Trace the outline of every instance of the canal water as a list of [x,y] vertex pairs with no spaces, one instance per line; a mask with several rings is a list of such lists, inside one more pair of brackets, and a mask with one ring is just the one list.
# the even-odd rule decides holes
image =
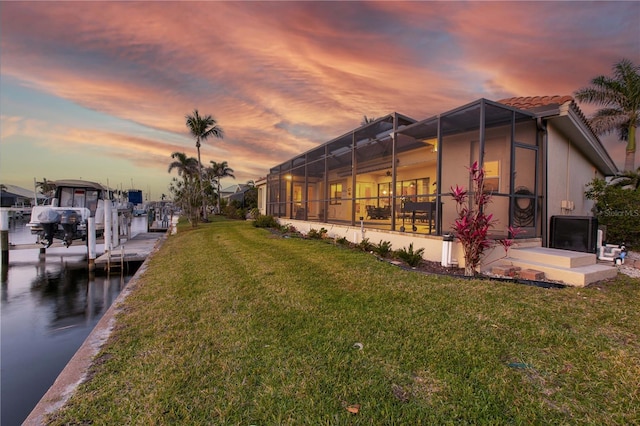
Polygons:
[[[7,426],[21,424],[49,388],[135,272],[133,268],[108,275],[99,268],[95,273],[89,274],[87,266],[87,249],[83,242],[79,242],[68,248],[48,248],[44,260],[39,258],[39,249],[11,250],[8,268],[2,270],[1,290],[0,379],[1,404],[0,425]],[[35,236],[31,235],[22,220],[11,220],[9,238],[10,244],[30,244],[35,242]],[[132,222],[132,235],[146,231],[146,217],[137,217]],[[103,253],[103,245],[97,245],[98,254]]]

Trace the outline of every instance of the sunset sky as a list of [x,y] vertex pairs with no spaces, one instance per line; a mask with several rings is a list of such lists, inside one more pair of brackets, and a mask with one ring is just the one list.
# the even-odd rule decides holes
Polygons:
[[[227,161],[238,179],[223,179],[223,187],[266,176],[270,167],[359,126],[363,116],[378,117],[395,111],[420,120],[482,98],[494,100],[515,96],[570,95],[598,75],[610,75],[613,64],[624,57],[640,63],[640,2],[160,2],[4,2],[0,3],[1,34],[0,69],[0,182],[33,189],[33,179],[81,178],[128,189],[132,186],[151,193],[152,200],[168,193],[170,154],[179,151],[196,158],[195,142],[185,126],[185,115],[197,108],[201,114],[212,114],[226,133],[224,139],[209,139],[201,149],[203,163]],[[624,144],[604,137],[605,146],[620,168],[624,162]],[[594,111],[592,106],[580,105],[587,116]]]

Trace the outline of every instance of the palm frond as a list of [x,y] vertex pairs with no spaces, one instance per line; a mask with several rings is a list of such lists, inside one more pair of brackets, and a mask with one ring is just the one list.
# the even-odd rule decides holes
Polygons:
[[591,125],[595,132],[602,135],[616,131],[621,141],[627,142],[625,168],[633,168],[633,160],[635,149],[634,129],[640,125],[640,66],[635,65],[629,60],[624,58],[613,66],[612,77],[602,75],[591,79],[591,85],[577,90],[574,95],[578,101],[590,103],[604,107],[596,112],[589,120]]

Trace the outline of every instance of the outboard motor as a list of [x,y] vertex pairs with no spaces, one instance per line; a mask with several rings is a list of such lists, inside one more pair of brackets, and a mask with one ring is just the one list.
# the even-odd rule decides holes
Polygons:
[[80,217],[76,211],[72,210],[63,210],[60,214],[60,223],[63,229],[64,233],[63,242],[66,247],[69,247],[72,243],[73,239],[77,232],[77,227],[80,220]]
[[37,219],[40,223],[42,227],[43,231],[41,233],[41,241],[47,248],[52,245],[55,234],[58,228],[58,224],[60,223],[60,215],[55,210],[51,209],[46,209],[39,213]]

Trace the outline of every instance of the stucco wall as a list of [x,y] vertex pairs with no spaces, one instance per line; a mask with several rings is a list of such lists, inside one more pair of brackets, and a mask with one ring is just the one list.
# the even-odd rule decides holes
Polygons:
[[261,214],[266,216],[267,196],[267,187],[266,180],[256,183],[256,187],[258,192],[258,208]]
[[[327,229],[327,238],[344,238],[353,243],[358,244],[366,237],[372,244],[378,244],[382,241],[390,242],[393,250],[408,248],[409,244],[413,244],[414,251],[424,247],[423,259],[441,263],[443,242],[443,237],[364,228],[364,233],[360,226],[351,226],[331,224],[323,224],[281,218],[277,220],[282,225],[291,225],[305,235],[312,229],[319,230],[323,228]],[[482,271],[489,269],[495,263],[506,256],[502,246],[498,245],[485,251],[480,267]],[[465,266],[463,246],[457,241],[453,242],[451,259],[457,261],[460,268]],[[523,240],[518,240],[512,247],[541,247],[541,240],[537,238]]]
[[[579,152],[569,139],[556,130],[550,122],[548,129],[548,145],[547,161],[548,166],[547,179],[548,183],[547,198],[548,218],[555,215],[588,216],[592,216],[593,201],[587,200],[584,194],[587,185],[595,176],[602,177],[590,161]],[[564,199],[573,203],[573,209],[562,209],[562,203]]]
[[[319,230],[323,228],[327,229],[327,237],[332,238],[344,238],[353,243],[358,244],[366,237],[372,244],[378,244],[382,241],[387,241],[391,243],[393,251],[404,247],[408,248],[409,244],[413,243],[414,251],[424,247],[424,253],[423,258],[427,260],[440,262],[442,254],[442,237],[418,234],[411,234],[394,231],[390,231],[364,228],[364,233],[360,226],[351,226],[326,223],[309,222],[282,218],[277,219],[281,225],[292,225],[297,230],[304,234],[308,233],[310,229],[314,229]],[[457,259],[461,267],[464,266],[464,258],[461,246],[455,243],[452,252],[452,258]]]

